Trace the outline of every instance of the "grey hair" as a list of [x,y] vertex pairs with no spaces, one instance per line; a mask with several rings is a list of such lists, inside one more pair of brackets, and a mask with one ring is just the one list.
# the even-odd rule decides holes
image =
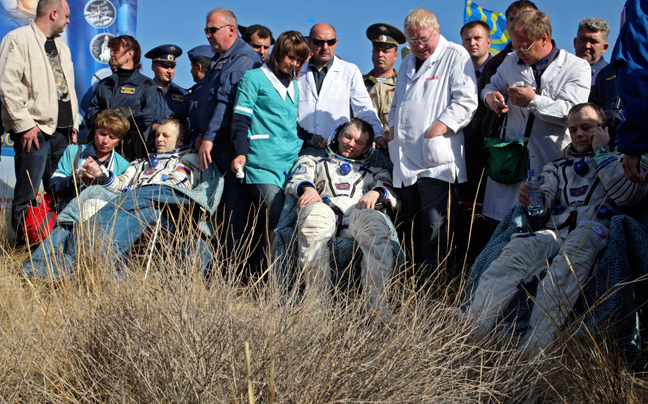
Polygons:
[[578,27],[577,36],[579,36],[584,29],[595,32],[601,32],[604,41],[607,42],[610,31],[610,27],[608,23],[604,20],[598,17],[591,18],[585,18],[580,22]]

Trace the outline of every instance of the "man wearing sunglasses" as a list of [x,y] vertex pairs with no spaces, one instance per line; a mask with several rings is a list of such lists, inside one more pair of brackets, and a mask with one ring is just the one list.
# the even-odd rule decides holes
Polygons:
[[[567,116],[570,108],[577,104],[587,102],[591,83],[591,69],[587,61],[558,48],[551,38],[552,32],[551,22],[545,13],[535,10],[529,10],[519,14],[510,25],[509,31],[513,48],[481,93],[482,98],[491,110],[498,114],[507,114],[506,123],[502,130],[504,140],[509,141],[527,140],[530,168],[537,172],[547,163],[563,156],[562,151],[570,142],[567,126]],[[483,215],[500,222],[508,211],[516,204],[519,184],[501,184],[488,177],[485,192]]]
[[235,254],[235,241],[243,239],[247,220],[247,215],[250,204],[240,181],[230,169],[231,163],[235,156],[234,148],[231,142],[230,130],[238,82],[245,72],[262,65],[261,56],[238,36],[237,18],[230,10],[220,8],[208,12],[204,32],[211,47],[216,53],[204,78],[196,103],[196,121],[199,134],[195,141],[195,147],[199,152],[200,167],[204,172],[213,161],[224,176],[224,191],[218,213],[218,223],[223,232],[221,240],[226,240],[228,253]]
[[327,139],[333,130],[339,125],[348,121],[354,117],[367,121],[374,129],[376,143],[382,148],[386,148],[383,129],[371,100],[364,84],[362,75],[358,67],[335,56],[335,51],[338,41],[335,30],[332,26],[326,23],[317,23],[311,29],[308,40],[312,56],[307,64],[303,68],[298,80],[300,100],[299,109],[299,123],[300,129]]

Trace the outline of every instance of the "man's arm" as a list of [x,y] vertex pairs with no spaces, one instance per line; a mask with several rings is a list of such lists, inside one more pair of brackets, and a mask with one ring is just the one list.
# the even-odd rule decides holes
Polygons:
[[[213,115],[204,134],[203,134],[199,152],[200,164],[202,170],[206,169],[208,164],[211,163],[211,151],[213,147],[213,142],[216,136],[221,132],[229,129],[231,122],[237,89],[238,84],[240,80],[245,72],[261,65],[258,61],[246,55],[234,56],[228,63],[218,79],[219,85],[216,96],[216,103]],[[206,87],[203,91],[210,91]]]
[[190,190],[194,188],[199,184],[201,177],[198,156],[194,153],[187,153],[181,157],[176,167],[166,178],[162,183],[163,184],[173,185]]
[[286,187],[286,194],[291,195],[298,199],[298,207],[300,208],[309,203],[322,201],[315,187],[315,175],[317,162],[313,156],[302,156],[297,161],[292,171],[292,177]]
[[[23,76],[27,57],[24,53],[21,44],[17,43],[16,39],[14,35],[8,35],[2,41],[0,45],[0,95],[4,106],[12,123],[12,127],[5,129],[18,133],[27,132],[30,138],[37,134],[39,130],[28,109],[24,93]],[[30,94],[31,90],[26,92]]]
[[474,74],[474,68],[470,59],[466,53],[457,57],[454,67],[447,72],[451,94],[451,99],[449,104],[439,117],[428,130],[426,134],[426,138],[431,138],[444,135],[449,132],[454,134],[469,124],[472,117],[477,108],[477,95],[476,80]]
[[[561,69],[557,73],[567,75],[562,86],[556,95],[549,96],[537,94],[534,97],[528,104],[528,109],[539,119],[547,122],[566,127],[569,110],[575,105],[587,102],[589,95],[591,83],[591,68],[585,60],[576,58],[569,62]],[[553,78],[543,76],[542,82],[546,83]]]

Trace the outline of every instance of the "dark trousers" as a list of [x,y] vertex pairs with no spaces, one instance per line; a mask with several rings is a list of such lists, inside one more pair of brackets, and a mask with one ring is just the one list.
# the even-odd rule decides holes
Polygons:
[[59,161],[68,145],[68,134],[58,130],[51,135],[47,135],[40,131],[38,135],[39,150],[32,144],[30,152],[26,152],[21,146],[21,142],[23,133],[17,134],[12,133],[11,138],[14,142],[15,157],[14,161],[16,181],[12,206],[12,214],[11,225],[16,234],[16,243],[21,245],[24,241],[23,226],[25,212],[29,206],[35,203],[35,198],[42,180],[46,192],[50,190],[49,182],[52,175],[56,170]]
[[261,274],[266,268],[266,256],[270,249],[273,239],[274,231],[278,224],[279,220],[285,200],[285,196],[284,192],[279,186],[272,184],[248,184],[247,186],[253,205],[257,207],[258,211],[258,220],[255,235],[255,248],[252,266],[253,273]]
[[226,256],[231,262],[235,261],[240,250],[240,246],[246,241],[253,221],[249,218],[251,205],[248,191],[231,170],[231,163],[235,157],[235,152],[229,140],[223,142],[217,138],[214,142],[211,154],[212,160],[224,177],[224,188],[216,219],[216,226],[219,230],[219,237],[221,248],[226,247]]
[[401,205],[398,222],[399,230],[404,234],[405,248],[409,255],[417,264],[427,266],[428,270],[435,270],[445,259],[448,266],[452,265],[452,247],[450,243],[453,237],[457,198],[457,185],[433,178],[420,178],[413,185],[395,189],[401,200]]

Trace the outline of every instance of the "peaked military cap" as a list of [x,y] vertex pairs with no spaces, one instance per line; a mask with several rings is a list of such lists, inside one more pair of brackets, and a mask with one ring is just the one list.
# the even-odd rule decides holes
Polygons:
[[366,31],[367,38],[373,43],[374,47],[396,47],[400,44],[404,44],[406,40],[405,35],[397,28],[391,25],[383,23],[378,23],[370,26]]
[[187,52],[187,54],[191,62],[193,63],[194,58],[200,56],[206,57],[210,59],[214,58],[215,52],[211,47],[210,45],[200,45],[198,46],[193,48]]
[[178,46],[170,44],[165,44],[154,48],[146,53],[144,57],[151,59],[155,62],[170,66],[175,66],[177,58],[183,53],[182,49]]

